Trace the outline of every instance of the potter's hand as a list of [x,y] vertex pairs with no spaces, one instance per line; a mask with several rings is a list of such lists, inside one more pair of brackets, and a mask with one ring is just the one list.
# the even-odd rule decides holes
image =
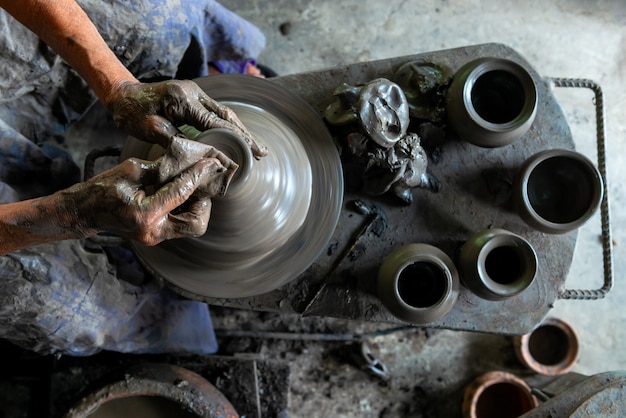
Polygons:
[[136,138],[160,145],[167,148],[174,136],[181,134],[177,127],[186,124],[192,126],[201,131],[213,128],[225,128],[230,129],[241,135],[247,142],[256,158],[267,155],[267,148],[253,137],[236,115],[234,111],[209,97],[195,82],[187,80],[170,80],[156,83],[122,83],[116,90],[108,95],[105,105],[112,115],[115,122],[118,127]]
[[[134,240],[146,245],[155,245],[164,240],[187,236],[201,236],[206,230],[210,216],[211,202],[209,197],[194,198],[193,194],[198,185],[221,173],[224,169],[216,159],[203,159],[168,183],[157,189],[155,193],[150,195],[146,191],[154,176],[154,166],[140,160],[130,159],[117,166],[87,181],[62,192],[68,205],[68,211],[73,205],[78,212],[79,225],[86,227],[85,235],[106,231],[128,239]],[[173,212],[186,202],[185,207],[180,213]]]
[[224,194],[237,166],[223,154],[212,147],[182,138],[174,138],[165,155],[152,162],[131,158],[117,166],[63,192],[67,198],[68,210],[75,206],[81,224],[94,232],[106,231],[148,245],[155,245],[164,240],[188,236],[200,236],[206,232],[211,210],[211,197]]

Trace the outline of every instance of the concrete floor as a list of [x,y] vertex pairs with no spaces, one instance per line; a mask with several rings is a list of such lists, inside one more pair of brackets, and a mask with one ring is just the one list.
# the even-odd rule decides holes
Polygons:
[[[603,87],[605,101],[609,191],[614,247],[615,286],[606,299],[598,301],[558,301],[552,314],[568,321],[579,331],[582,342],[581,357],[576,370],[586,374],[626,368],[626,311],[622,305],[626,292],[622,279],[626,268],[625,205],[626,193],[623,182],[626,153],[622,152],[623,141],[626,137],[626,95],[626,3],[620,0],[577,1],[565,0],[551,2],[535,1],[521,2],[438,0],[414,2],[391,0],[384,2],[375,0],[353,1],[263,1],[229,0],[221,3],[260,27],[267,36],[267,48],[259,60],[283,75],[353,63],[489,42],[501,42],[517,50],[544,76],[591,78]],[[597,215],[581,228],[573,263],[567,283],[570,288],[599,288],[603,277],[600,241],[600,221]],[[555,92],[573,132],[577,149],[595,161],[595,116],[590,93],[584,90],[562,91]],[[280,26],[288,21],[291,27],[289,35],[281,35]]]
[[[626,153],[621,150],[626,134],[626,3],[622,0],[557,0],[553,1],[445,0],[408,1],[404,0],[295,1],[291,0],[223,0],[223,4],[259,26],[267,36],[267,48],[259,60],[282,75],[320,69],[356,62],[374,60],[489,42],[499,42],[509,45],[525,57],[542,76],[592,78],[603,87],[605,99],[609,192],[614,248],[614,288],[605,299],[594,301],[557,301],[551,315],[566,320],[578,331],[581,343],[580,358],[573,371],[588,375],[607,371],[626,370],[626,309],[622,306],[626,295],[623,273],[626,268],[626,238],[623,226],[626,219],[626,191],[622,182],[626,173]],[[404,367],[391,367],[397,372],[424,374],[445,369],[464,361],[469,365],[481,361],[469,354],[480,352],[467,347],[477,342],[478,336],[463,332],[443,331],[421,353],[406,353],[401,340],[383,346],[381,356],[403,353]],[[600,288],[603,277],[600,240],[600,221],[597,215],[580,229],[574,260],[566,285],[570,288]],[[555,92],[573,132],[577,149],[595,161],[595,120],[591,92],[576,89]],[[361,399],[355,407],[339,415],[345,416],[376,416],[368,406],[372,399]]]

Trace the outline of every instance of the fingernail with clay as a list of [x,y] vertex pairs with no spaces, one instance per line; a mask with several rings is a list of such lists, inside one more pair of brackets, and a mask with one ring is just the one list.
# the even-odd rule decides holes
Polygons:
[[210,161],[207,166],[206,176],[204,176],[196,190],[195,194],[199,194],[202,197],[207,197],[224,196],[226,193],[229,185],[238,167],[235,163],[231,167],[227,168],[220,164],[218,160],[213,158],[208,158],[203,161]]

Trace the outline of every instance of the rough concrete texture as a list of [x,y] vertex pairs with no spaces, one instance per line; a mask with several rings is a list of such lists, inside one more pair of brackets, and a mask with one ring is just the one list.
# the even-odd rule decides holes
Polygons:
[[[605,299],[596,301],[558,300],[551,314],[567,321],[578,331],[581,342],[580,359],[573,370],[587,375],[608,371],[626,369],[626,312],[622,302],[626,296],[624,281],[626,241],[624,228],[626,191],[623,184],[626,155],[622,150],[622,142],[626,135],[626,121],[623,116],[626,109],[626,3],[621,0],[570,0],[517,2],[441,0],[413,2],[404,0],[322,1],[271,1],[227,0],[222,3],[259,26],[267,36],[268,46],[259,60],[283,75],[363,61],[373,60],[488,42],[501,42],[517,50],[544,76],[588,78],[597,81],[604,89],[610,203],[612,223],[615,283],[614,288]],[[485,355],[503,350],[507,351],[512,347],[498,337],[441,330],[426,340],[415,353],[402,337],[384,338],[379,345],[381,359],[388,362],[392,376],[409,375],[417,388],[430,375],[443,395],[450,378],[458,384],[472,374],[491,368],[507,368],[506,363],[491,362]],[[342,402],[341,416],[399,416],[381,414],[381,398],[367,398],[367,392],[359,390],[366,384],[357,379],[344,384],[345,397],[336,392],[328,396],[321,393],[328,380],[320,385],[317,402],[298,395],[291,398],[301,404],[292,408],[292,416],[321,416],[331,401]],[[600,288],[603,277],[600,238],[600,219],[598,214],[580,229],[573,265],[566,283],[568,288]],[[579,89],[567,90],[560,89],[555,92],[572,129],[577,149],[592,159],[596,159],[595,118],[591,92]],[[339,368],[327,379],[344,380]],[[380,394],[382,398],[393,396],[394,390]],[[411,397],[420,404],[419,393]],[[318,414],[307,415],[317,407]],[[404,416],[422,416],[417,412]]]

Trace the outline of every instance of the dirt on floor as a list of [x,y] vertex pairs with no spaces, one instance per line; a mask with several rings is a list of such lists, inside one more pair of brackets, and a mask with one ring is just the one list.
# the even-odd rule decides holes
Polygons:
[[[295,315],[284,315],[211,307],[212,315],[220,344],[220,354],[228,355],[255,354],[265,359],[288,363],[290,370],[288,417],[320,417],[331,416],[354,417],[460,417],[464,387],[481,373],[492,370],[507,370],[523,376],[527,373],[516,359],[509,337],[423,328],[414,328],[330,318],[305,318]],[[229,330],[239,330],[236,337],[229,334]]]

